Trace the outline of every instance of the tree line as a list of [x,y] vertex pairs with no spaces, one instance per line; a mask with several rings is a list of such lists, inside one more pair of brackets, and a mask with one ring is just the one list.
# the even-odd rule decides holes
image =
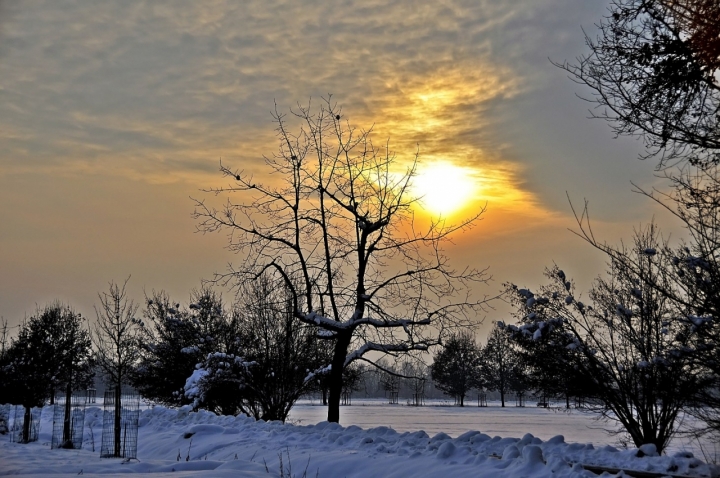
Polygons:
[[[243,413],[258,419],[284,421],[297,400],[304,395],[317,394],[327,403],[328,375],[325,371],[332,358],[332,351],[319,328],[293,320],[288,290],[265,275],[243,286],[242,292],[230,307],[212,287],[193,290],[185,307],[172,300],[165,291],[154,291],[145,297],[143,307],[128,298],[125,284],[110,283],[108,290],[100,293],[92,323],[68,305],[56,301],[40,309],[21,325],[18,334],[8,342],[5,335],[0,353],[0,402],[24,405],[27,414],[34,407],[53,402],[58,393],[66,394],[67,402],[74,391],[85,390],[93,386],[97,372],[118,395],[126,386],[134,387],[144,399],[171,407],[186,405],[232,415]],[[363,389],[369,394],[398,391],[402,383],[423,396],[430,381],[462,405],[470,389],[497,389],[501,394],[504,406],[505,394],[521,382],[515,355],[509,356],[508,339],[496,329],[481,352],[470,333],[453,334],[430,368],[415,360],[379,360],[378,368],[360,364],[345,368],[341,390],[348,395]],[[481,363],[482,374],[474,369]]]
[[96,372],[100,372],[106,383],[118,394],[127,386],[133,387],[146,399],[168,406],[192,405],[224,414],[245,413],[258,419],[285,420],[293,404],[303,394],[327,391],[327,384],[321,371],[329,361],[329,347],[318,336],[316,327],[295,322],[289,314],[286,290],[265,276],[244,287],[244,294],[231,306],[227,306],[220,295],[211,288],[202,288],[191,293],[189,304],[183,307],[162,291],[150,293],[145,299],[143,308],[127,297],[126,284],[111,283],[107,291],[99,294],[95,320],[91,322],[67,305],[56,302],[39,309],[20,326],[18,334],[8,341],[5,335],[0,353],[0,403],[22,404],[28,414],[33,406],[41,406],[61,392],[69,397],[73,391],[91,388]]

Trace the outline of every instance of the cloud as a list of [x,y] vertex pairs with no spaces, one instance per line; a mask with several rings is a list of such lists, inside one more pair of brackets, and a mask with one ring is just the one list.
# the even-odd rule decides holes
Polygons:
[[[421,142],[428,153],[452,147],[491,150],[493,146],[482,131],[489,122],[487,106],[520,90],[524,76],[493,50],[497,34],[520,17],[536,10],[535,2],[516,2],[509,7],[491,1],[419,2],[344,1],[340,2],[88,2],[54,0],[29,4],[4,4],[0,45],[0,125],[7,146],[0,155],[0,174],[35,168],[115,170],[122,174],[137,174],[152,181],[215,169],[219,156],[258,162],[261,152],[272,151],[270,113],[274,101],[284,108],[311,97],[331,92],[360,123],[377,122],[383,133],[411,144]],[[418,103],[422,94],[430,95],[427,106],[433,114],[431,119]],[[439,136],[428,121],[437,120],[447,133]]]

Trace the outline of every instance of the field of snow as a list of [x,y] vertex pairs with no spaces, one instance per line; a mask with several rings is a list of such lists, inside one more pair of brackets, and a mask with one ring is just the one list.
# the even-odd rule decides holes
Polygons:
[[[608,445],[621,447],[622,434],[612,434],[607,431],[619,429],[615,423],[598,420],[595,414],[573,408],[567,411],[562,404],[555,404],[550,408],[537,408],[534,402],[528,402],[527,407],[516,407],[513,402],[506,402],[506,407],[502,408],[500,401],[488,401],[488,407],[478,408],[471,400],[462,408],[454,406],[451,400],[429,400],[423,408],[402,405],[389,405],[386,399],[352,400],[352,406],[344,406],[340,408],[341,423],[345,425],[355,425],[365,429],[381,426],[389,426],[400,432],[422,430],[431,435],[442,432],[454,437],[473,430],[479,430],[491,436],[519,437],[529,433],[544,440],[563,434],[567,443],[589,443],[596,447]],[[314,424],[326,419],[327,410],[318,400],[300,400],[291,411],[289,421],[296,424]],[[688,451],[702,457],[703,453],[697,441],[686,436],[679,436],[672,441],[668,449],[669,453]],[[703,442],[703,450],[719,460],[713,443]]]
[[[415,407],[403,405],[389,405],[387,399],[373,399],[369,400],[353,400],[352,405],[340,407],[341,423],[345,425],[355,425],[365,429],[381,426],[389,426],[399,432],[423,430],[430,435],[443,432],[451,436],[456,437],[470,430],[479,430],[491,436],[523,436],[526,432],[543,439],[549,439],[556,435],[564,435],[566,442],[590,443],[596,446],[617,445],[618,437],[609,435],[604,429],[613,428],[612,424],[596,421],[593,415],[572,409],[569,413],[562,408],[538,409],[534,403],[523,408],[515,407],[513,403],[501,409],[500,402],[489,401],[488,407],[479,408],[471,402],[462,408],[453,406],[451,401],[429,400],[424,407]],[[301,400],[291,411],[289,418],[291,422],[299,424],[314,424],[326,419],[327,409],[316,401]]]
[[718,476],[719,469],[703,463],[687,451],[673,450],[668,455],[636,457],[638,450],[616,448],[606,444],[616,440],[599,429],[603,426],[582,412],[566,412],[534,408],[496,407],[440,407],[436,402],[420,408],[385,404],[380,401],[357,401],[341,410],[342,426],[321,421],[326,409],[310,402],[299,403],[290,417],[297,425],[274,422],[257,422],[247,417],[217,416],[204,410],[194,414],[188,407],[178,410],[156,407],[142,411],[140,419],[137,460],[99,459],[102,410],[96,406],[87,410],[83,450],[49,450],[53,410],[48,406],[43,411],[39,442],[25,445],[10,443],[8,435],[0,436],[0,475],[45,476],[112,476],[129,473],[152,474],[153,478],[166,476],[355,478],[366,477],[535,477],[598,476],[582,468],[581,464],[698,477]]

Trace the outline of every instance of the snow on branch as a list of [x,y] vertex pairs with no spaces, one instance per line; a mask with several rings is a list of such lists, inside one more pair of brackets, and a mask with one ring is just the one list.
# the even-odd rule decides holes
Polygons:
[[315,311],[305,314],[297,310],[294,315],[298,319],[303,322],[308,324],[315,325],[329,331],[338,332],[349,329],[351,324],[350,322],[339,322],[330,318],[322,316]]
[[304,380],[304,383],[307,383],[317,376],[326,374],[330,372],[332,368],[332,364],[322,367],[319,368],[312,372],[308,373]]
[[353,322],[353,325],[365,325],[363,324],[371,325],[377,328],[382,328],[403,327],[406,332],[410,335],[409,325],[429,325],[432,321],[429,319],[416,320],[404,319],[392,320],[380,319],[376,319],[369,317],[364,317]]
[[337,332],[353,329],[361,325],[370,325],[377,328],[389,328],[402,327],[409,335],[411,334],[409,326],[416,325],[428,325],[432,322],[429,318],[420,320],[402,319],[395,320],[377,319],[366,317],[356,319],[354,314],[350,320],[340,322],[323,316],[314,311],[307,314],[296,312],[295,316],[301,321],[305,323],[315,325],[328,331]]
[[407,352],[415,350],[424,351],[428,350],[428,345],[424,343],[410,344],[379,344],[371,342],[368,342],[353,352],[347,355],[345,360],[344,367],[348,367],[352,362],[361,358],[367,353],[371,351],[375,351],[388,353],[395,352]]

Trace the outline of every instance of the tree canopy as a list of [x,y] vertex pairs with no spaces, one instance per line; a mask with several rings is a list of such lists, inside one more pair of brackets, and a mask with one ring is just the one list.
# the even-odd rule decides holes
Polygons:
[[705,167],[718,163],[720,157],[720,78],[717,74],[720,64],[720,6],[716,0],[614,0],[609,7],[609,13],[598,25],[598,38],[585,37],[591,53],[578,58],[576,63],[567,62],[557,65],[570,73],[572,79],[591,88],[592,96],[589,100],[597,105],[592,115],[608,120],[617,135],[637,136],[644,139],[649,156],[660,156],[660,168],[684,162]]

